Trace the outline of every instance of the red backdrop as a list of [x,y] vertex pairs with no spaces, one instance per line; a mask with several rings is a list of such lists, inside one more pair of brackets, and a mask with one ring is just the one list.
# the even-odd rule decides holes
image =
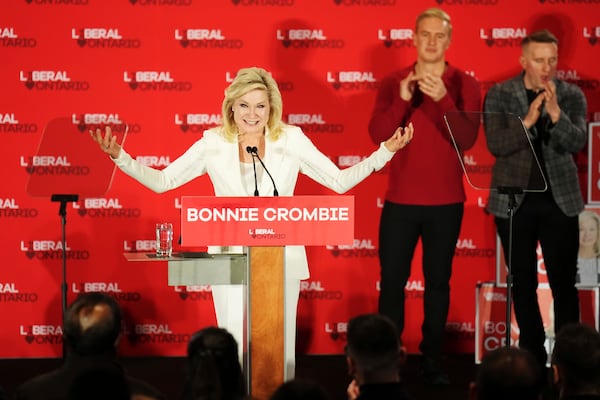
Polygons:
[[[454,29],[448,61],[473,74],[481,84],[482,95],[494,83],[518,73],[519,40],[530,31],[549,27],[561,40],[559,75],[583,88],[589,101],[589,121],[600,121],[599,76],[600,20],[597,1],[555,0],[445,0],[409,2],[394,0],[240,0],[213,2],[192,0],[16,0],[0,3],[0,140],[5,184],[0,188],[0,238],[3,257],[0,278],[1,357],[54,357],[60,355],[62,258],[61,229],[58,206],[47,197],[29,196],[26,187],[45,125],[55,117],[68,117],[85,132],[85,124],[126,121],[130,127],[125,148],[149,166],[164,167],[198,139],[204,129],[219,122],[223,91],[238,68],[256,65],[270,70],[280,85],[284,99],[284,120],[302,126],[311,139],[341,167],[351,165],[375,149],[365,130],[380,78],[415,59],[411,33],[416,15],[426,7],[441,6],[452,16]],[[152,251],[155,222],[169,220],[179,228],[179,200],[182,195],[212,195],[210,183],[203,177],[175,191],[158,196],[117,171],[108,192],[102,198],[82,199],[67,206],[67,276],[69,301],[82,291],[103,290],[115,295],[127,313],[126,339],[121,352],[127,355],[183,355],[190,333],[215,321],[210,286],[169,287],[163,263],[128,263],[122,254],[127,251]],[[348,317],[358,313],[375,311],[378,287],[377,228],[387,177],[384,171],[368,179],[349,193],[356,196],[355,242],[351,247],[308,247],[311,278],[302,285],[298,322],[298,352],[303,353],[341,353]],[[474,352],[476,282],[495,280],[496,248],[493,220],[482,211],[488,193],[470,190],[452,278],[451,307],[447,326],[448,352]],[[422,313],[423,282],[418,252],[407,289],[407,321],[404,339],[410,351],[417,351]],[[297,193],[315,195],[332,193],[301,177]],[[588,157],[584,151],[577,157],[586,189]]]

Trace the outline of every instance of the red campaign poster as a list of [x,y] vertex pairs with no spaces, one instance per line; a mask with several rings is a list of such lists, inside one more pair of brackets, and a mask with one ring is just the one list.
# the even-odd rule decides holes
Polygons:
[[[477,286],[476,295],[476,311],[475,362],[480,363],[484,355],[488,352],[507,345],[507,329],[510,330],[511,345],[518,346],[519,329],[514,316],[514,312],[511,308],[511,321],[507,324],[507,316],[506,287],[501,287],[491,283],[481,283]],[[548,284],[540,284],[538,291],[538,298],[546,335],[546,351],[551,354],[553,339],[555,335],[554,326],[553,299]],[[588,288],[579,288],[580,310],[580,320],[598,329],[599,287]]]

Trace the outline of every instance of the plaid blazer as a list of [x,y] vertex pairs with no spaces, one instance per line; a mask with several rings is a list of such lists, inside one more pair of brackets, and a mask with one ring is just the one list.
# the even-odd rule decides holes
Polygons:
[[[531,149],[523,133],[524,127],[516,117],[524,118],[529,108],[529,104],[523,80],[524,72],[512,79],[499,83],[490,88],[484,100],[484,119],[485,133],[489,150],[496,158],[492,171],[492,187],[486,209],[495,216],[508,218],[508,210],[509,196],[501,193],[496,189],[502,186],[514,186],[526,188],[529,182],[532,156]],[[554,79],[558,104],[561,109],[560,119],[546,131],[550,134],[542,143],[543,160],[546,173],[546,181],[559,208],[568,216],[575,216],[584,209],[584,204],[573,154],[581,151],[587,142],[587,128],[586,123],[587,103],[584,95],[579,87],[561,80]],[[536,127],[532,126],[527,133],[530,139],[537,137],[538,133]],[[517,209],[524,195],[516,195]],[[544,109],[540,118],[548,115]],[[504,115],[504,119],[496,117]],[[514,118],[506,118],[512,114]]]

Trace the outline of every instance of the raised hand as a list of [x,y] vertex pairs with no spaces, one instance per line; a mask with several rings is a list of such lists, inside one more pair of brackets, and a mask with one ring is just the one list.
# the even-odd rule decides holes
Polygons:
[[90,130],[89,132],[93,140],[98,143],[100,148],[106,153],[110,155],[113,158],[117,158],[121,150],[121,146],[117,142],[117,136],[112,135],[112,131],[110,127],[106,125],[104,136],[102,136],[102,131],[99,127],[94,131]]
[[411,100],[415,90],[416,86],[416,79],[415,74],[412,70],[405,79],[401,80],[400,85],[400,96],[403,100],[407,101]]
[[385,145],[388,150],[395,152],[405,147],[411,140],[413,136],[414,130],[413,125],[411,121],[406,128],[398,127],[394,133],[389,139],[385,141]]
[[545,84],[545,89],[543,93],[544,97],[544,106],[552,122],[552,123],[556,123],[560,117],[561,110],[559,105],[558,105],[556,93],[556,86],[554,82],[549,79]]
[[417,83],[421,92],[433,99],[436,103],[440,100],[447,94],[447,90],[443,81],[441,77],[436,76],[432,74],[424,74],[418,78]]

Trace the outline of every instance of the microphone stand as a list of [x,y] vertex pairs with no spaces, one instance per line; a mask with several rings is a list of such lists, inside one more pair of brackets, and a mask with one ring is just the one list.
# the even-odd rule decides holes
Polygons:
[[507,194],[509,197],[508,211],[509,221],[509,230],[507,258],[506,262],[507,264],[507,275],[506,279],[507,287],[506,314],[506,321],[505,344],[507,348],[511,346],[511,320],[512,298],[513,280],[514,278],[512,274],[512,252],[513,230],[513,219],[515,210],[517,205],[516,196],[518,194],[522,194],[523,192],[522,188],[512,187],[498,187],[498,192],[501,194]]
[[260,163],[272,182],[274,189],[274,194],[272,194],[276,197],[278,196],[278,192],[276,187],[275,182],[272,176],[261,159],[258,154],[257,147],[251,147],[249,151],[247,147],[247,151],[251,152],[252,155],[253,153],[253,157],[256,156]]
[[[66,242],[66,202],[78,202],[78,195],[74,194],[54,194],[50,197],[52,202],[60,202],[59,215],[61,217],[62,233],[62,281],[61,288],[62,310],[62,319],[64,325],[64,319],[66,315],[67,305],[67,274],[66,261],[67,257]],[[66,354],[66,347],[63,342],[63,359]]]
[[251,153],[253,163],[254,179],[255,185],[254,196],[259,196],[258,186],[257,181],[257,176],[256,169],[255,156],[254,151],[256,151],[256,147],[246,146],[246,150],[250,155]]

